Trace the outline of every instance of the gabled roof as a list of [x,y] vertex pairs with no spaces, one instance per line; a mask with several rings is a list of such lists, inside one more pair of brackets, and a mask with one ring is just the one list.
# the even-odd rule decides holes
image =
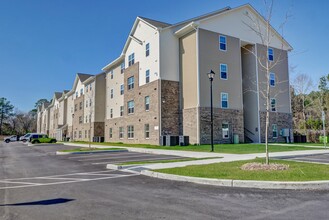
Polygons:
[[62,94],[62,92],[55,92],[54,95],[55,98],[57,99],[61,98]]
[[148,23],[157,28],[164,28],[170,26],[171,26],[171,24],[155,20],[147,18],[140,16],[137,17],[143,20]]
[[78,73],[77,74],[77,75],[79,78],[81,82],[83,82],[88,79],[88,78],[94,76],[90,74]]

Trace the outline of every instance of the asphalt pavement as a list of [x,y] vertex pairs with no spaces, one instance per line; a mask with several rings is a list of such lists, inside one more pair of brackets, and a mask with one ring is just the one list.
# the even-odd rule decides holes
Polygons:
[[[84,158],[71,158],[76,156],[56,156],[55,151],[62,149],[75,148],[61,145],[46,145],[29,147],[20,143],[0,143],[0,219],[26,220],[79,219],[178,219],[327,219],[329,215],[328,207],[329,203],[329,191],[267,190],[218,187],[201,185],[157,179],[130,173],[105,169],[106,164],[99,164],[104,160],[84,160],[88,159],[97,159],[92,156]],[[117,154],[104,159],[105,160],[121,161],[123,156]]]

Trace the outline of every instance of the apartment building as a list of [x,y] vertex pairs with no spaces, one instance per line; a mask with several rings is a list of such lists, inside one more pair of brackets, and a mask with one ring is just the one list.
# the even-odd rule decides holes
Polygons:
[[[119,57],[102,68],[102,73],[96,75],[82,74],[77,75],[72,89],[64,95],[67,101],[61,108],[59,104],[62,99],[54,97],[49,109],[49,130],[56,125],[56,105],[64,115],[59,121],[66,120],[67,134],[73,140],[89,141],[89,137],[105,137],[106,142],[161,144],[161,137],[165,135],[188,135],[190,144],[203,144],[210,143],[210,83],[207,74],[211,69],[216,73],[213,81],[214,143],[231,143],[234,136],[238,137],[240,142],[263,142],[265,138],[265,120],[266,110],[264,93],[267,83],[270,82],[271,111],[270,116],[270,141],[285,141],[280,134],[281,129],[292,128],[292,117],[290,104],[288,58],[288,52],[293,49],[286,40],[271,27],[271,42],[268,46],[263,43],[258,34],[251,29],[252,19],[256,19],[262,30],[266,25],[264,19],[251,5],[247,4],[233,9],[229,7],[175,24],[170,24],[142,17],[137,17]],[[268,80],[267,73],[260,64],[260,60],[270,62],[271,72]]]

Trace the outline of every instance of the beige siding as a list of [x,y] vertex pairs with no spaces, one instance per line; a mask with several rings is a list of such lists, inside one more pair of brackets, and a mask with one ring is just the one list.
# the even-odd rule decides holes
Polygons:
[[[221,108],[221,93],[224,92],[229,94],[229,109],[236,109],[240,110],[243,108],[242,103],[242,84],[241,61],[241,52],[239,39],[224,35],[227,41],[227,50],[223,51],[219,50],[219,35],[221,34],[201,29],[199,29],[199,58],[200,62],[199,66],[200,70],[200,107],[210,107],[210,83],[207,74],[211,69],[216,73],[213,83],[213,103],[215,108]],[[227,80],[220,79],[220,70],[219,68],[220,64],[227,64],[228,72]]]
[[94,106],[95,111],[94,118],[94,122],[104,122],[105,118],[105,109],[106,91],[106,84],[105,73],[96,76],[95,87],[95,108]]

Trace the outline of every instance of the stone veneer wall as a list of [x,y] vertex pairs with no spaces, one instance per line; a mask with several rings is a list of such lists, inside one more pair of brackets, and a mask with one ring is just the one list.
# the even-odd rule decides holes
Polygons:
[[[139,64],[138,62],[133,65],[125,69],[124,74],[124,112],[122,117],[110,119],[105,120],[105,142],[111,142],[138,143],[152,144],[159,145],[159,115],[158,80],[146,84],[142,86],[139,86]],[[128,139],[127,136],[127,125],[134,125],[134,138]],[[128,115],[128,108],[127,104],[129,100],[134,100],[134,113]],[[134,89],[128,90],[127,82],[129,77],[134,76]],[[149,111],[145,111],[145,99],[146,95],[150,97],[150,106]],[[145,132],[144,128],[145,124],[149,124],[150,138],[146,139],[145,136]],[[124,132],[124,136],[121,140],[119,137],[119,128],[123,126]],[[112,127],[112,138],[110,138],[109,131]]]
[[[214,133],[214,143],[233,143],[233,135],[238,133],[240,143],[244,143],[244,128],[243,111],[241,110],[215,108],[213,109],[214,127],[213,125]],[[211,136],[210,132],[211,128],[210,119],[211,121],[210,112],[210,107],[200,107],[200,144],[210,144],[210,140]],[[229,123],[229,131],[230,135],[229,139],[223,139],[222,128],[223,123]]]
[[[288,128],[292,129],[293,128],[292,124],[292,114],[290,113],[270,112],[269,134],[268,135],[269,139],[267,140],[270,142],[284,142],[286,141],[284,137],[280,136],[280,130],[284,128]],[[265,125],[266,119],[266,112],[260,112],[260,117],[261,137],[261,142],[265,142],[265,129],[266,123]],[[278,138],[273,138],[272,125],[272,124],[276,124],[277,126]]]
[[176,135],[176,136],[181,134],[180,130],[181,124],[180,110],[179,103],[179,82],[174,81],[162,80],[161,81],[161,130],[161,135]]

